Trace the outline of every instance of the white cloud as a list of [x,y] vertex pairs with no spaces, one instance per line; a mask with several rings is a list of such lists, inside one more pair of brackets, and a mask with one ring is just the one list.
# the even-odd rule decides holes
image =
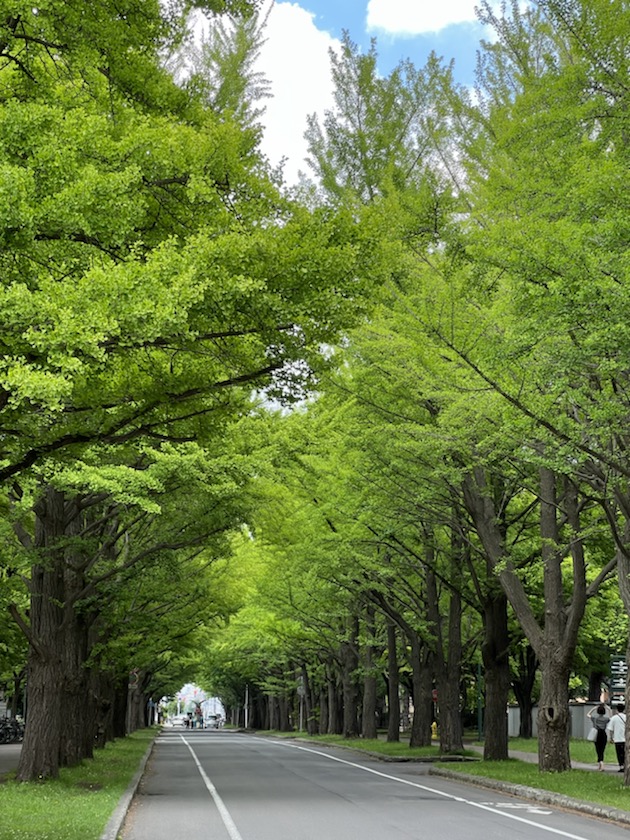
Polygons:
[[328,48],[338,49],[339,41],[327,33],[318,30],[313,21],[314,16],[295,3],[276,2],[270,12],[265,32],[267,40],[261,51],[257,69],[263,72],[270,82],[273,98],[265,101],[266,112],[263,118],[265,131],[261,149],[275,165],[286,156],[285,175],[288,182],[296,182],[299,169],[306,170],[305,157],[308,150],[303,135],[306,128],[306,115],[315,112],[321,114],[332,105],[332,86]]
[[415,35],[438,32],[449,25],[476,21],[475,6],[478,0],[434,0],[369,0],[367,11],[367,28],[371,31],[381,31],[391,35]]

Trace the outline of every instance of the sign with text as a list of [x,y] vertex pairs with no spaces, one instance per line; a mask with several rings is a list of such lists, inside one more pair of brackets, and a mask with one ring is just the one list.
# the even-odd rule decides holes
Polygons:
[[627,677],[627,666],[625,656],[612,656],[610,662],[610,703],[615,704],[625,702],[625,692]]

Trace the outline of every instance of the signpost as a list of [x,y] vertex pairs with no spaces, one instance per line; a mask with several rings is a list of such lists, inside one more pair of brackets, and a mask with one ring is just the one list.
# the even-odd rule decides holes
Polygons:
[[610,704],[614,705],[625,702],[625,692],[627,677],[627,666],[625,656],[612,656],[610,662]]

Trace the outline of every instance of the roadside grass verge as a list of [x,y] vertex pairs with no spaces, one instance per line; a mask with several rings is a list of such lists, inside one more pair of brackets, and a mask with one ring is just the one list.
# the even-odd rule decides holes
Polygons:
[[0,840],[98,840],[117,805],[139,767],[141,760],[157,733],[158,727],[138,731],[127,737],[113,742],[96,751],[94,759],[87,761],[76,767],[62,769],[58,780],[21,783],[15,781],[14,774],[9,774],[0,785]]
[[544,790],[582,801],[626,811],[630,811],[630,789],[623,787],[623,775],[610,771],[600,773],[587,770],[576,769],[563,773],[541,773],[535,764],[513,759],[504,762],[482,761],[473,764],[463,763],[455,765],[437,762],[435,766],[480,778],[527,786],[539,790]]

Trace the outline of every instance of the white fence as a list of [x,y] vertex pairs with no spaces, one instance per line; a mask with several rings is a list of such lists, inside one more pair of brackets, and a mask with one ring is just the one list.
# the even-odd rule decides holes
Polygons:
[[[571,723],[570,733],[572,737],[579,738],[586,738],[588,732],[591,726],[590,721],[587,715],[591,710],[600,704],[597,702],[570,702],[569,706],[570,710]],[[508,736],[515,737],[519,736],[520,718],[520,708],[517,706],[508,706]],[[537,721],[538,707],[534,706],[532,713],[532,733],[535,738],[538,734],[537,727]]]

